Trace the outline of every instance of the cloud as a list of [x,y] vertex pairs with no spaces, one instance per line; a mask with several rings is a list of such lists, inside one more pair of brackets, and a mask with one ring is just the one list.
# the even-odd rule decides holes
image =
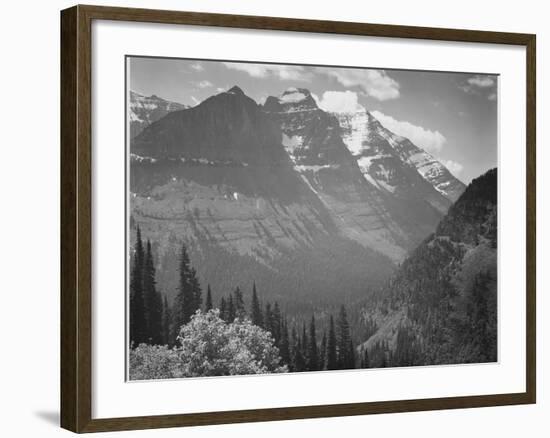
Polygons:
[[482,88],[486,88],[491,87],[495,85],[495,81],[491,76],[477,75],[476,76],[469,78],[467,81],[470,85]]
[[238,63],[224,62],[223,64],[230,69],[244,72],[249,74],[250,76],[258,78],[265,78],[271,76],[276,77],[282,80],[288,80],[305,81],[310,79],[312,75],[303,66],[281,65],[253,64],[245,63]]
[[201,101],[195,97],[193,96],[191,96],[191,100],[192,100],[194,105],[199,105],[197,104],[201,103]]
[[199,72],[203,71],[204,69],[203,65],[199,63],[195,63],[190,65],[191,68],[196,71]]
[[497,95],[495,91],[496,87],[496,81],[495,77],[487,75],[476,75],[467,79],[466,82],[459,86],[460,89],[467,93],[476,95],[485,94],[485,90],[491,93],[486,97],[490,100],[496,100]]
[[367,95],[378,100],[382,101],[399,98],[400,94],[399,90],[400,86],[398,82],[388,76],[384,70],[362,69],[339,69],[329,70],[323,68],[318,70],[337,80],[342,85],[346,87],[358,87]]
[[356,92],[350,91],[325,91],[323,94],[321,99],[314,95],[314,99],[316,100],[319,107],[324,110],[330,112],[342,113],[349,112],[354,112],[362,108],[358,103],[358,96]]
[[463,169],[463,165],[455,161],[451,160],[447,160],[442,162],[447,169],[456,176],[457,176],[461,173]]
[[431,153],[438,153],[443,147],[447,140],[439,131],[433,131],[410,123],[410,122],[397,120],[390,116],[384,114],[379,111],[373,111],[372,114],[384,126],[388,129],[399,135],[407,138],[425,150]]
[[234,70],[244,72],[255,78],[260,78],[275,77],[282,80],[303,81],[308,81],[313,79],[314,73],[334,78],[337,82],[345,87],[357,87],[365,94],[381,101],[399,98],[399,83],[387,75],[385,71],[381,70],[365,69],[328,69],[325,67],[321,67],[313,69],[301,66],[260,64],[229,62],[222,63],[228,68]]
[[205,88],[212,87],[213,85],[210,81],[206,80],[203,80],[199,82],[194,82],[196,83],[194,84],[200,88]]

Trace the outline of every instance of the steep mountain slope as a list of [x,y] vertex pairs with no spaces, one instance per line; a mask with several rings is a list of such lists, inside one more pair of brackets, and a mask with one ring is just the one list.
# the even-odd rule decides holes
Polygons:
[[[398,262],[433,229],[450,203],[418,174],[412,166],[404,164],[386,140],[382,141],[380,136],[369,138],[372,144],[368,147],[364,146],[359,157],[353,155],[354,148],[346,145],[346,140],[352,144],[354,135],[348,124],[341,127],[341,120],[319,108],[308,90],[304,89],[290,88],[279,97],[269,96],[264,105],[264,111],[277,121],[283,133],[283,142],[296,170],[338,220],[343,231],[351,238],[390,257]],[[366,163],[369,159],[378,161],[367,168]],[[391,183],[400,185],[397,193]],[[388,150],[383,157],[381,152],[384,148]]]
[[405,260],[388,285],[381,293],[378,301],[365,310],[366,320],[378,326],[373,335],[358,349],[362,352],[367,348],[372,366],[388,365],[397,366],[447,363],[485,362],[496,361],[497,353],[497,170],[493,169],[473,180],[439,224],[434,234],[428,238]]
[[143,129],[152,123],[160,119],[170,112],[180,110],[187,108],[185,105],[178,103],[165,100],[155,95],[147,97],[132,91],[130,91],[129,113],[128,115],[130,122],[130,138],[132,138],[139,134]]
[[445,166],[428,153],[415,145],[409,139],[396,135],[387,129],[368,111],[362,110],[354,113],[342,113],[336,114],[342,130],[342,136],[346,145],[357,161],[367,181],[373,185],[398,197],[410,199],[411,196],[423,198],[441,212],[445,213],[452,202],[456,201],[465,188],[464,184],[452,175]]
[[265,297],[277,297],[284,303],[294,302],[294,310],[320,300],[341,300],[343,295],[360,295],[368,285],[377,284],[394,269],[390,260],[372,248],[362,245],[342,232],[341,224],[318,196],[314,187],[298,173],[283,144],[284,137],[277,123],[236,86],[226,92],[210,97],[196,107],[170,113],[148,127],[131,142],[130,202],[132,227],[139,225],[145,238],[151,239],[159,263],[157,274],[160,289],[172,297],[176,289],[178,253],[183,241],[189,248],[192,262],[203,282],[209,281],[216,297],[239,285],[246,290],[255,281]]

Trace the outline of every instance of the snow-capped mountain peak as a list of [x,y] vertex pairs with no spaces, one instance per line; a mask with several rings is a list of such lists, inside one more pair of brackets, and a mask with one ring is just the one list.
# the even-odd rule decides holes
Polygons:
[[[445,212],[449,201],[454,202],[465,188],[464,184],[454,177],[443,164],[436,160],[433,156],[414,144],[408,139],[394,133],[386,128],[368,111],[361,110],[353,113],[334,113],[340,123],[342,138],[348,149],[356,159],[365,179],[372,185],[395,194],[405,195],[411,190],[424,191],[429,202],[440,211]],[[437,192],[430,194],[430,189],[427,184]]]

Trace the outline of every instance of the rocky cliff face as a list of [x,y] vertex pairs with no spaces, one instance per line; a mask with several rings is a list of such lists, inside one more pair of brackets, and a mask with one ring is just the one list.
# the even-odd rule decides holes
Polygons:
[[[283,302],[293,302],[293,308],[321,300],[342,301],[342,295],[359,296],[383,281],[408,252],[433,230],[450,201],[433,187],[404,156],[412,157],[405,141],[391,138],[390,133],[366,115],[350,124],[318,108],[308,90],[292,88],[278,97],[269,97],[261,107],[237,86],[211,97],[195,107],[169,113],[147,127],[131,141],[130,202],[132,231],[139,225],[145,238],[151,239],[159,262],[157,274],[160,288],[170,296],[176,290],[178,253],[182,242],[187,245],[201,280],[210,282],[216,297],[239,285],[245,289],[255,281],[265,297],[275,297]],[[353,140],[361,123],[376,134],[359,140]],[[361,148],[354,148],[354,141],[359,141]]]
[[342,137],[349,150],[355,158],[366,180],[372,185],[381,190],[403,199],[414,199],[426,201],[439,211],[444,214],[452,202],[456,201],[465,188],[464,184],[457,179],[438,161],[428,153],[415,145],[409,139],[396,135],[384,127],[370,112],[364,110],[353,113],[337,115],[342,131]]
[[173,111],[181,110],[187,108],[186,106],[175,102],[171,102],[154,95],[147,97],[135,92],[130,91],[129,111],[130,131],[130,139],[139,134],[141,131],[152,123],[160,119],[169,113]]
[[[132,225],[139,224],[144,236],[153,240],[159,260],[159,285],[170,294],[175,290],[177,275],[177,254],[182,241],[190,247],[191,258],[201,277],[212,283],[214,294],[225,292],[236,286],[247,287],[255,280],[266,296],[283,297],[281,301],[328,298],[340,299],[342,295],[364,293],[365,284],[380,282],[392,269],[391,260],[374,249],[358,242],[343,231],[342,222],[318,195],[314,185],[300,173],[284,145],[286,141],[277,122],[235,86],[228,91],[211,97],[196,107],[172,113],[150,126],[134,139],[131,145],[131,168],[130,177]],[[342,281],[346,283],[346,289],[340,289]],[[346,149],[340,141],[345,158]],[[294,296],[299,289],[301,297]],[[347,159],[349,167],[354,161]]]
[[[294,164],[294,168],[312,188],[339,222],[344,233],[367,247],[373,248],[396,261],[401,260],[408,250],[420,242],[434,227],[450,203],[417,173],[414,167],[405,162],[382,135],[391,135],[366,112],[345,116],[338,116],[325,112],[318,107],[308,90],[291,88],[278,97],[269,97],[265,102],[264,111],[272,116],[279,124],[283,133],[283,143]],[[376,123],[379,131],[373,129]]]

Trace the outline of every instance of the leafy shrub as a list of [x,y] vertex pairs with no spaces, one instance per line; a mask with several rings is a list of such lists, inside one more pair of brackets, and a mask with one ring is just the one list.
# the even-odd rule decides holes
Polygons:
[[236,375],[287,372],[287,368],[280,365],[279,349],[275,347],[270,333],[253,324],[247,319],[236,319],[231,323],[224,322],[220,317],[218,309],[213,309],[206,313],[197,312],[186,325],[182,325],[178,339],[179,345],[171,350],[166,346],[152,346],[143,344],[130,351],[130,380],[137,380],[208,376]]
[[175,349],[170,349],[166,346],[151,345],[145,344],[141,344],[137,347],[130,350],[129,370],[130,376],[130,380],[138,380],[161,379],[173,378],[179,376],[179,358]]

